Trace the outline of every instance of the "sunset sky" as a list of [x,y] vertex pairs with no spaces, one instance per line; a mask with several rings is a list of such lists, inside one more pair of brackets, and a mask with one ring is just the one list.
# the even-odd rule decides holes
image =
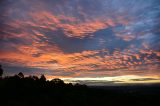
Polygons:
[[21,71],[26,75],[38,75],[44,74],[49,79],[57,77],[62,78],[68,81],[79,81],[85,83],[103,84],[118,83],[133,83],[160,82],[160,0],[0,0],[0,63],[5,71],[4,75],[14,75]]

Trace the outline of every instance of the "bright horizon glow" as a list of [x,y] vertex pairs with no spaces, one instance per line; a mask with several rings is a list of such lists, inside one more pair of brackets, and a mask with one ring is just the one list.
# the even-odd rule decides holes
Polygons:
[[[149,83],[147,84],[154,83],[159,83],[160,81],[160,76],[155,76],[157,75],[151,76],[146,76],[130,75],[124,75],[120,76],[106,77],[97,77],[93,78],[89,77],[81,78],[62,78],[60,79],[64,80],[65,83],[80,83],[84,81],[85,82],[100,82],[98,83],[103,82],[103,83],[107,82],[105,83],[109,82],[113,82],[113,84],[137,84],[146,83],[144,84]],[[49,79],[47,80],[52,80],[50,79]],[[84,82],[83,84],[85,84]]]

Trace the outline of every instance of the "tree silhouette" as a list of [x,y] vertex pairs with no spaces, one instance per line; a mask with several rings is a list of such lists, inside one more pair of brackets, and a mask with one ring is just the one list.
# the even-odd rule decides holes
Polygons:
[[41,81],[46,81],[46,77],[42,74],[40,78]]
[[3,74],[3,70],[1,64],[0,66],[0,76],[1,78]]
[[32,78],[33,80],[38,81],[39,79],[37,76],[33,75]]
[[56,79],[52,79],[51,82],[53,85],[59,86],[63,86],[65,84],[64,81],[58,78],[54,78]]
[[24,78],[24,74],[21,72],[19,72],[18,75],[20,78]]

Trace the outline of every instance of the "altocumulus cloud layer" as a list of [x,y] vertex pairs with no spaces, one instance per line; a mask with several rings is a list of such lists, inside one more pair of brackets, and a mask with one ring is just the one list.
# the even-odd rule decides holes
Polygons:
[[16,73],[20,70],[26,74],[45,74],[49,77],[55,76],[62,77],[102,77],[109,76],[132,75],[160,75],[160,8],[160,4],[159,0],[0,0],[0,63],[2,64],[9,75]]

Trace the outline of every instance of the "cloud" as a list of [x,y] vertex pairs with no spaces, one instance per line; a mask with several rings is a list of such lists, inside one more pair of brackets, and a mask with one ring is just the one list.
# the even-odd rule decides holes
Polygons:
[[[0,6],[3,11],[0,18],[0,36],[1,34],[0,43],[1,46],[0,51],[0,62],[6,66],[11,67],[19,67],[35,70],[44,70],[49,77],[56,76],[80,77],[91,76],[91,77],[108,75],[113,76],[134,74],[138,75],[159,74],[160,63],[159,58],[160,58],[159,41],[159,31],[158,27],[159,19],[159,11],[158,2],[154,0],[140,1],[124,1],[124,2],[116,0],[110,1],[106,0],[100,1],[95,0],[91,1],[87,0],[72,0],[68,1],[64,0],[56,1],[58,0],[50,0],[46,1],[40,0],[31,1],[19,0],[18,1],[6,0]],[[10,74],[10,69],[6,68]]]

